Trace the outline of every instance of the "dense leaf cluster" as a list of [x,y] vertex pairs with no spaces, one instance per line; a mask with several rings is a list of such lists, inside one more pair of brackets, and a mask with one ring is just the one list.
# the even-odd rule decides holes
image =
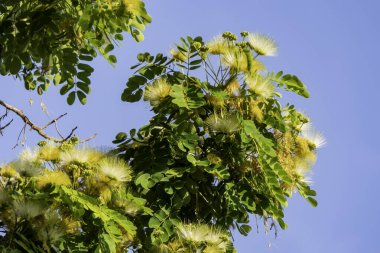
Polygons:
[[[235,252],[230,231],[234,229],[247,236],[251,229],[250,218],[255,215],[263,220],[268,229],[274,227],[286,228],[283,211],[291,194],[297,191],[315,207],[315,192],[309,188],[308,173],[315,160],[317,148],[324,144],[324,140],[311,126],[308,118],[289,104],[282,106],[279,101],[283,89],[307,98],[309,94],[304,84],[295,75],[268,72],[259,57],[276,55],[277,48],[273,40],[266,36],[244,32],[239,42],[234,34],[227,32],[206,43],[199,37],[181,38],[181,43],[171,50],[171,56],[144,54],[137,55],[139,63],[133,66],[135,73],[129,78],[121,98],[126,102],[148,101],[154,113],[148,124],[138,130],[132,129],[129,133],[119,132],[113,142],[117,147],[108,153],[74,147],[78,141],[75,137],[59,146],[44,142],[35,150],[25,149],[16,161],[0,166],[0,252],[125,252],[129,250],[136,252],[181,252],[230,253]],[[112,44],[96,44],[90,35],[93,31],[89,28],[85,45],[106,55]],[[64,82],[66,73],[58,61],[59,68],[50,73]],[[33,68],[37,70],[44,61],[36,60],[30,50]],[[90,19],[91,27],[97,31],[97,25],[106,29],[103,22]],[[9,73],[16,75],[29,72],[27,64],[22,64],[19,71]],[[63,55],[71,49],[62,44],[55,52]],[[88,70],[89,66],[73,60],[75,68]],[[70,104],[80,93],[71,92],[67,97]],[[66,83],[61,88],[64,94],[74,87]],[[125,1],[124,4],[139,3],[128,7],[141,7],[140,1]],[[103,30],[102,38],[116,33]],[[49,5],[60,1],[35,1]],[[91,1],[90,10],[95,4],[103,1]],[[82,14],[78,22],[81,27],[84,18]],[[109,5],[116,4],[120,1],[106,1]],[[53,77],[44,73],[43,78]],[[81,89],[81,81],[75,85]],[[81,54],[80,59],[87,59]]]
[[225,231],[236,228],[246,236],[251,229],[249,222],[252,214],[262,217],[266,224],[278,224],[284,229],[286,225],[283,219],[288,197],[297,189],[313,206],[315,193],[307,184],[307,173],[314,160],[316,149],[320,143],[306,135],[303,130],[310,120],[295,109],[293,105],[281,106],[278,100],[280,87],[305,97],[309,96],[305,86],[296,76],[268,72],[258,58],[265,53],[265,47],[258,53],[252,42],[245,40],[249,33],[242,33],[244,39],[238,43],[234,34],[224,33],[205,45],[201,37],[183,39],[171,52],[171,58],[158,54],[154,57],[148,53],[138,55],[139,63],[131,68],[137,71],[129,78],[122,96],[123,101],[134,102],[142,99],[149,101],[155,114],[147,125],[137,131],[132,129],[128,138],[127,133],[119,133],[115,140],[121,157],[129,163],[135,172],[134,190],[147,200],[148,207],[153,210],[153,217],[144,216],[137,219],[137,232],[141,253],[156,247],[163,252],[180,252],[172,249],[178,221],[215,225]]
[[67,100],[69,104],[74,103],[76,96],[82,104],[86,103],[86,97],[90,90],[90,76],[94,69],[85,62],[92,61],[100,52],[111,64],[116,63],[117,59],[115,55],[110,54],[116,44],[123,40],[123,32],[129,32],[136,41],[141,41],[143,37],[142,31],[151,20],[145,9],[143,1],[137,0],[16,0],[5,0],[0,2],[0,74],[17,76],[24,81],[26,90],[36,90],[40,94],[47,90],[49,84],[61,85],[61,95],[68,94]]
[[33,150],[27,149],[22,152],[19,159],[8,164],[0,166],[0,252],[125,252],[132,242],[137,229],[130,220],[139,212],[150,212],[144,206],[145,201],[134,196],[125,189],[131,179],[129,167],[123,162],[98,151],[87,149],[73,149],[74,141],[68,141],[61,146],[45,143],[40,148]]

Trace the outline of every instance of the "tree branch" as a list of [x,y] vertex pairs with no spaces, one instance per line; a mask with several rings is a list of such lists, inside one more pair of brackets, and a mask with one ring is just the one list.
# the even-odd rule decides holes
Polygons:
[[0,133],[1,137],[3,135],[2,131],[10,125],[13,121],[13,119],[8,122],[8,123],[3,126],[1,126],[2,119],[3,121],[8,115],[8,109],[6,109],[6,111],[0,118]]
[[[45,126],[41,127],[33,123],[23,112],[23,111],[11,105],[6,103],[2,100],[0,100],[0,105],[4,107],[8,110],[13,112],[22,119],[25,124],[23,128],[20,133],[24,130],[25,131],[26,124],[27,125],[33,130],[39,134],[39,135],[45,139],[58,143],[62,143],[62,142],[66,141],[73,136],[75,131],[77,127],[73,128],[68,136],[64,138],[59,132],[61,139],[56,138],[47,134],[44,130],[45,129],[49,126],[53,124],[53,123],[56,124],[58,120],[68,114],[66,113],[61,115],[57,118],[51,121],[47,124]],[[96,137],[96,133],[94,135],[88,138],[81,141],[79,142],[85,142],[92,139]],[[3,127],[0,126],[0,135],[2,130],[10,124],[13,120],[10,121],[10,122]],[[6,114],[0,118],[2,119],[7,115],[7,111]]]

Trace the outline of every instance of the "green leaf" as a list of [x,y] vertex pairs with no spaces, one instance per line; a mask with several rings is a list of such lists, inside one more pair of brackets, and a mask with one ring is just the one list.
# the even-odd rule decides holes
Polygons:
[[84,55],[79,55],[79,59],[85,61],[92,61],[93,59],[93,57],[92,56]]
[[195,109],[200,107],[204,105],[205,104],[205,100],[203,98],[204,94],[199,91],[198,91],[196,87],[190,86],[192,87],[185,87],[182,85],[173,85],[172,88],[170,95],[173,99],[172,102],[180,107],[183,107],[189,109]]
[[126,88],[123,92],[121,96],[122,101],[131,102],[135,102],[139,101],[142,97],[143,93],[143,90],[141,89],[139,89],[135,92],[132,90],[128,88]]
[[104,49],[104,53],[107,54],[113,50],[114,49],[114,45],[112,44],[108,44]]
[[89,85],[85,83],[81,82],[77,82],[76,84],[78,88],[79,88],[84,92],[87,94],[89,94],[91,91],[91,89]]
[[263,151],[268,155],[273,157],[278,156],[273,148],[273,144],[272,140],[269,139],[262,135],[256,127],[253,121],[249,120],[243,120],[243,124],[245,133],[249,136],[256,140],[262,151]]
[[301,82],[297,76],[288,74],[281,77],[283,78],[279,79],[278,77],[281,72],[280,72],[276,75],[276,78],[272,78],[272,80],[276,82],[281,86],[285,86],[287,91],[288,90],[289,90],[294,92],[306,98],[309,98],[309,93],[307,90],[306,86]]
[[70,106],[71,105],[75,102],[76,95],[76,92],[74,91],[72,91],[67,97],[67,102]]
[[148,67],[147,66],[142,68],[138,71],[142,76],[143,76],[148,79],[151,80],[155,77],[155,75],[152,70]]
[[150,218],[148,224],[149,227],[152,228],[156,228],[160,227],[161,222],[160,221],[159,219],[154,216]]
[[116,253],[116,244],[109,234],[103,233],[100,237],[100,248],[101,248],[103,252]]
[[289,226],[283,221],[284,220],[280,218],[278,219],[277,220],[279,224],[282,229],[285,229]]
[[80,91],[77,91],[76,93],[81,104],[84,105],[87,103],[87,99],[86,94]]
[[147,79],[145,77],[137,75],[133,75],[135,76],[130,77],[127,82],[126,84],[127,86],[128,87],[132,89],[137,89],[138,87],[147,83]]
[[135,183],[136,185],[140,185],[145,189],[150,189],[150,188],[152,185],[151,180],[150,182],[151,176],[151,175],[147,173],[141,175],[136,178]]
[[94,70],[91,66],[86,64],[80,63],[77,65],[78,69],[82,70],[86,72],[92,73]]
[[55,74],[54,79],[54,85],[57,85],[61,83],[62,77],[60,73],[56,73],[58,74]]
[[203,60],[201,59],[197,60],[195,60],[190,62],[190,65],[197,65],[203,62]]
[[197,161],[195,157],[193,155],[189,154],[188,153],[186,157],[188,161],[194,165],[196,165]]
[[115,136],[115,140],[113,141],[112,142],[112,143],[117,144],[122,142],[126,140],[127,138],[127,134],[124,132],[120,132]]
[[36,86],[37,85],[35,80],[30,80],[32,81],[25,81],[24,84],[26,89],[29,90],[35,90]]
[[306,200],[314,207],[315,207],[319,204],[318,203],[315,199],[311,197],[307,197]]
[[122,41],[123,39],[123,35],[121,34],[116,34],[115,37],[116,40]]
[[21,61],[17,56],[13,56],[15,57],[12,57],[10,64],[10,68],[9,70],[12,75],[15,75],[20,71],[21,67]]
[[245,225],[237,226],[237,227],[239,231],[242,235],[247,236],[252,229],[252,227],[248,225],[244,224]]
[[90,210],[95,218],[99,218],[105,225],[110,221],[114,222],[124,229],[126,231],[132,235],[136,234],[136,228],[131,221],[130,221],[122,214],[114,210],[110,209],[106,206],[100,204],[96,199],[81,192],[62,186],[60,189],[61,193],[65,196],[70,200],[71,204],[76,204],[82,206],[85,210]]
[[78,78],[82,81],[87,84],[90,84],[91,82],[91,81],[88,77],[88,75],[91,73],[83,72],[79,72],[77,75]]

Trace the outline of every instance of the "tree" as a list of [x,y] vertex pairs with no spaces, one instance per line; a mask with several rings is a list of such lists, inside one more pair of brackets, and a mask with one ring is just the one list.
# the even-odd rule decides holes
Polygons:
[[77,96],[82,105],[86,103],[86,97],[90,90],[90,76],[94,69],[86,63],[91,61],[99,54],[103,55],[112,65],[117,62],[117,56],[110,54],[115,46],[123,40],[123,32],[128,32],[137,41],[141,41],[143,37],[142,31],[147,23],[151,23],[151,18],[147,13],[143,2],[139,0],[23,0],[16,1],[5,0],[0,2],[0,74],[16,76],[24,81],[26,90],[36,90],[40,94],[47,90],[50,84],[61,85],[60,94],[68,94],[67,103],[72,104]]
[[291,91],[305,97],[309,96],[305,85],[295,75],[268,72],[260,61],[261,57],[275,55],[277,48],[272,39],[261,34],[242,32],[240,41],[235,34],[226,32],[205,43],[201,37],[183,38],[170,55],[144,53],[137,56],[139,63],[131,67],[136,73],[130,77],[121,98],[128,103],[143,99],[150,103],[154,115],[146,126],[117,134],[114,141],[115,148],[107,153],[78,147],[78,137],[65,138],[58,144],[42,141],[35,150],[24,150],[17,161],[0,167],[0,225],[5,235],[0,239],[4,251],[53,252],[125,252],[128,248],[138,252],[234,252],[231,230],[236,229],[245,236],[252,229],[249,225],[250,214],[262,217],[265,226],[286,228],[283,211],[287,204],[287,198],[297,191],[315,207],[315,193],[308,185],[307,174],[315,159],[316,149],[324,144],[323,137],[311,127],[309,119],[289,104],[283,107],[278,100],[281,90]]

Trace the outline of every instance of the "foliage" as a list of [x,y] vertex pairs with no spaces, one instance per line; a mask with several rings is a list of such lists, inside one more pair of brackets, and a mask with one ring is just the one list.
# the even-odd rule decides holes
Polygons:
[[117,59],[115,55],[110,54],[116,45],[123,40],[122,32],[129,32],[136,41],[141,41],[143,37],[142,31],[151,20],[145,9],[143,1],[137,0],[17,0],[5,0],[0,2],[0,74],[16,76],[24,81],[26,90],[37,90],[38,94],[42,94],[52,84],[61,86],[60,92],[62,95],[67,94],[67,102],[72,105],[77,97],[82,104],[86,104],[86,97],[90,90],[90,76],[94,69],[86,63],[91,61],[100,53],[112,64],[116,63]]
[[122,161],[95,150],[73,148],[74,139],[59,146],[47,143],[42,144],[40,148],[33,150],[27,149],[22,152],[18,160],[2,166],[0,170],[0,226],[2,233],[0,240],[0,252],[123,252],[131,243],[136,232],[136,227],[132,222],[133,216],[140,212],[149,213],[149,209],[144,206],[144,200],[136,197],[128,190],[128,183],[131,179],[131,171],[128,165]]
[[[125,252],[129,250],[136,252],[178,252],[231,253],[236,251],[233,245],[232,230],[237,229],[242,235],[249,235],[252,214],[262,218],[266,228],[286,228],[283,211],[290,196],[297,191],[315,207],[318,203],[313,197],[317,194],[310,188],[308,174],[315,160],[316,150],[324,144],[324,138],[313,129],[308,118],[289,104],[282,106],[279,100],[282,90],[290,91],[306,98],[310,95],[299,77],[289,74],[268,72],[260,59],[264,56],[275,56],[278,48],[272,39],[261,34],[242,32],[240,42],[235,34],[226,32],[205,43],[201,37],[181,38],[181,43],[171,50],[171,56],[144,54],[137,55],[139,63],[133,66],[135,73],[129,78],[121,98],[127,102],[148,101],[154,114],[149,123],[138,130],[117,134],[114,141],[115,149],[107,153],[85,148],[76,148],[78,139],[74,138],[59,145],[43,142],[36,150],[25,149],[16,161],[0,166],[0,250],[6,252]],[[114,9],[94,9],[100,0],[88,6],[91,13],[83,21],[87,1],[78,1],[75,9],[78,20],[74,19],[84,37],[84,44],[76,44],[68,37],[48,54],[35,53],[30,47],[15,54],[22,62],[21,52],[31,55],[33,71],[43,68],[49,54],[55,52],[57,68],[33,74],[43,78],[62,78],[57,84],[64,83],[61,90],[74,89],[75,84],[67,84],[66,73],[74,80],[78,69],[87,70],[78,59],[86,59],[81,56],[72,61],[74,68],[67,73],[60,60],[68,49],[75,55],[86,49],[89,53],[98,51],[107,56],[112,44],[107,38],[117,39],[119,32],[127,30],[136,36],[131,27],[143,28],[132,22],[138,20],[143,25],[149,20],[140,1],[124,1],[128,8],[139,6],[141,17],[125,11],[125,5],[117,5],[118,1],[107,1],[108,6],[124,7],[123,13],[129,17],[127,25],[114,21]],[[26,79],[28,65],[24,61],[16,71],[6,70],[5,74],[17,75]],[[11,66],[4,60],[12,55],[4,49],[6,35],[1,35],[0,43],[3,47],[2,66]],[[30,1],[53,9],[66,1]],[[12,2],[5,1],[0,6],[4,10],[12,10]],[[80,93],[70,93],[67,100],[71,104]],[[37,36],[28,46],[40,47]],[[50,36],[56,35],[48,25],[44,30]],[[57,22],[67,19],[56,14]],[[62,14],[70,9],[54,9]],[[82,25],[87,21],[91,23],[86,29]],[[1,22],[7,19],[2,10]],[[33,29],[27,21],[24,28]],[[115,27],[104,22],[115,22]],[[99,32],[99,38],[92,35]],[[21,9],[30,5],[20,5]]]
[[[280,88],[308,97],[306,86],[295,76],[268,72],[258,58],[263,55],[273,56],[277,50],[273,40],[243,32],[241,41],[237,41],[236,35],[226,32],[205,45],[201,37],[181,39],[181,43],[171,50],[171,58],[158,54],[154,56],[147,53],[138,55],[139,63],[131,68],[137,71],[129,78],[121,99],[130,103],[144,99],[150,103],[155,114],[147,125],[137,131],[132,129],[129,138],[126,133],[119,133],[115,139],[120,157],[126,160],[135,171],[134,190],[147,200],[147,206],[153,210],[153,217],[137,217],[137,236],[140,251],[145,252],[155,248],[162,252],[197,252],[193,249],[189,251],[173,249],[173,239],[175,246],[178,226],[181,222],[196,224],[200,223],[215,226],[226,234],[232,229],[237,229],[242,235],[247,235],[251,229],[249,222],[252,214],[262,217],[271,228],[277,224],[286,229],[283,210],[287,205],[287,199],[296,190],[313,205],[317,205],[314,192],[308,185],[307,173],[314,161],[316,149],[323,141],[318,142],[302,131],[309,125],[309,119],[289,104],[283,107],[279,104]],[[226,251],[207,251],[205,247],[195,243],[199,252],[230,252]]]

